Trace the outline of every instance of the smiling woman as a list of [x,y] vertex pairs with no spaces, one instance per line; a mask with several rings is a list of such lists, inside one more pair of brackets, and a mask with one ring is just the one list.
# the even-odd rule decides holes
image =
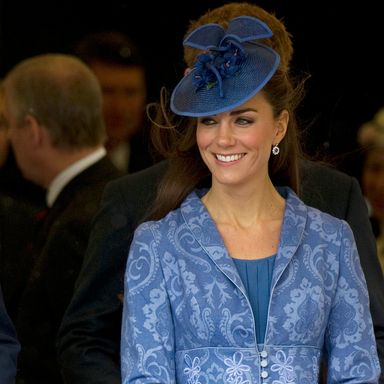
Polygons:
[[299,164],[301,154],[294,111],[301,98],[302,83],[295,84],[288,75],[293,46],[284,25],[271,14],[256,6],[244,3],[230,3],[209,12],[195,22],[184,40],[190,68],[173,90],[170,100],[170,112],[165,99],[161,100],[152,131],[156,147],[169,161],[168,171],[159,185],[157,198],[147,219],[135,231],[126,266],[121,348],[122,379],[124,384],[145,380],[164,383],[205,383],[211,381],[212,371],[225,383],[262,383],[267,377],[270,382],[318,382],[321,360],[325,360],[332,382],[376,383],[380,372],[365,281],[351,228],[346,222],[305,204],[299,197]]

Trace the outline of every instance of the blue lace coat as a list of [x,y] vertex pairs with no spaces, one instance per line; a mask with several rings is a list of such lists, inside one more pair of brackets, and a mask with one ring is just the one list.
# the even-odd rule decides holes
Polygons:
[[126,271],[121,347],[122,383],[250,384],[257,383],[284,384],[313,384],[318,382],[320,358],[324,352],[328,361],[328,383],[377,383],[380,371],[369,307],[368,294],[353,235],[347,223],[306,205],[287,187],[279,191],[287,200],[279,247],[275,262],[265,340],[256,340],[254,318],[246,292],[235,266],[212,219],[200,199],[201,191],[192,192],[178,208],[159,221],[145,223],[138,227],[131,245]]

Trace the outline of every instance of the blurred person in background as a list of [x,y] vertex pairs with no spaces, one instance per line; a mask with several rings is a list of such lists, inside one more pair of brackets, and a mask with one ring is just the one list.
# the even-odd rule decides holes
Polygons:
[[106,149],[111,160],[121,171],[131,173],[147,167],[154,162],[150,150],[148,132],[148,123],[145,112],[147,100],[147,73],[144,60],[135,44],[125,34],[115,31],[103,31],[85,35],[77,41],[74,47],[74,54],[83,60],[92,69],[99,81],[103,92],[103,110],[107,133]]
[[359,162],[359,177],[362,189],[367,202],[370,214],[370,218],[376,239],[379,259],[384,274],[384,108],[381,108],[374,116],[372,120],[363,124],[359,129],[357,135],[357,141],[361,149],[361,158]]
[[[14,289],[17,285],[16,282],[20,280],[24,263],[20,260],[18,271],[10,271],[7,264],[7,260],[11,257],[15,259],[19,256],[24,237],[31,228],[29,219],[33,216],[28,214],[29,210],[24,210],[24,205],[11,197],[4,195],[0,190],[0,384],[14,384],[16,375],[17,359],[20,349],[20,345],[18,341],[15,329],[9,314],[9,307],[12,303]],[[2,167],[7,158],[9,151],[8,129],[4,114],[4,101],[0,91],[0,167]],[[3,293],[2,286],[5,281],[8,289],[8,306]],[[12,280],[12,288],[7,286]]]
[[104,145],[106,135],[102,107],[102,94],[99,82],[88,66],[75,56],[60,54],[45,54],[25,59],[12,68],[6,75],[2,84],[4,95],[4,115],[17,163],[24,176],[47,190],[46,198],[47,210],[40,218],[40,225],[31,245],[25,251],[24,258],[32,261],[27,281],[18,303],[14,323],[22,347],[19,360],[18,379],[20,383],[61,383],[55,352],[55,338],[63,314],[72,295],[73,287],[83,260],[93,217],[98,208],[106,183],[123,174],[109,161]]
[[0,95],[0,193],[21,202],[29,205],[37,211],[41,209],[45,205],[44,201],[46,192],[44,188],[29,180],[25,179],[15,160],[14,152],[8,137],[8,134],[3,112],[4,108],[3,97],[4,96]]
[[[8,125],[4,113],[4,97],[0,91],[0,175],[1,182],[0,197],[0,280],[2,285],[3,297],[8,314],[13,318],[20,295],[28,275],[31,265],[31,261],[23,252],[28,245],[33,239],[36,220],[36,215],[39,211],[38,206],[32,203],[28,188],[20,192],[20,196],[14,193],[14,178],[10,177],[5,177],[2,171],[7,167],[7,174],[12,169],[18,176],[20,181],[22,180],[24,185],[31,185],[28,180],[22,177],[12,154],[12,157],[15,167],[9,168],[11,148],[8,133]],[[40,205],[44,204],[42,198],[45,194],[45,190],[41,188],[41,201]]]

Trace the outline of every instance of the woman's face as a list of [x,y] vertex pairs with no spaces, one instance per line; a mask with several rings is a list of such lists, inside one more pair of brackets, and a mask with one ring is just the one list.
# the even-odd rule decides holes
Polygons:
[[203,160],[210,170],[213,177],[212,181],[221,184],[239,186],[251,182],[254,186],[255,180],[262,182],[268,178],[268,163],[271,153],[272,146],[281,142],[285,134],[288,122],[288,112],[284,111],[275,119],[272,108],[261,91],[247,102],[230,111],[211,116],[198,118],[196,135],[197,143]]
[[369,149],[364,164],[362,176],[362,189],[372,208],[372,215],[380,221],[384,222],[384,147]]

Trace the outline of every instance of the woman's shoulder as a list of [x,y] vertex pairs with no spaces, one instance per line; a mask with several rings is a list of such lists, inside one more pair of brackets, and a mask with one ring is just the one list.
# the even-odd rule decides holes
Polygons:
[[350,226],[346,221],[335,216],[316,207],[307,204],[297,195],[293,191],[288,188],[287,191],[287,201],[291,208],[296,214],[300,215],[306,215],[309,220],[309,223],[315,221],[322,225],[325,230],[329,229],[329,230],[333,227],[338,228],[341,226]]
[[141,231],[160,231],[167,230],[171,227],[179,226],[186,222],[192,217],[196,217],[201,215],[204,207],[200,199],[201,195],[203,195],[205,191],[195,190],[190,193],[187,196],[182,202],[179,207],[176,208],[167,213],[164,217],[156,220],[151,220],[143,222],[136,228],[136,232]]
[[136,229],[136,231],[151,230],[157,229],[163,227],[168,227],[174,223],[175,221],[179,221],[182,217],[181,212],[181,207],[179,207],[174,209],[169,212],[163,217],[159,219],[155,220],[148,220],[141,223],[140,223]]

